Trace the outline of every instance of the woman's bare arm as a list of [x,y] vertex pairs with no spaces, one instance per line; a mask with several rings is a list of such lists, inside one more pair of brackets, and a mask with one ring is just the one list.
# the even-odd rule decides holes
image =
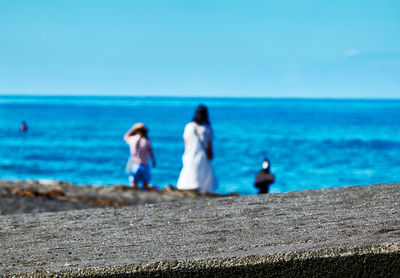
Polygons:
[[153,167],[156,167],[156,162],[154,154],[151,145],[148,150],[149,152],[149,156],[151,157],[153,165]]
[[129,145],[129,138],[133,133],[133,127],[127,131],[124,136],[123,138]]
[[207,145],[207,149],[206,151],[207,157],[210,161],[211,160],[213,159],[213,148],[212,143],[210,140]]

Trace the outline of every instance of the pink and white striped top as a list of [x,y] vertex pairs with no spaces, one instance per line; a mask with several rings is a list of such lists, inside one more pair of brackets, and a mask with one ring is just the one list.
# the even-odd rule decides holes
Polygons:
[[151,144],[149,140],[145,138],[138,135],[133,135],[135,136],[130,136],[128,140],[128,144],[130,145],[130,150],[132,161],[138,164],[148,164],[149,160],[148,158],[150,150],[151,150]]

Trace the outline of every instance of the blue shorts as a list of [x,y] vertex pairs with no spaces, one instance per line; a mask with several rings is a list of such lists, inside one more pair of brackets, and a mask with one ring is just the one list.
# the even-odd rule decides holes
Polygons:
[[133,163],[130,175],[129,176],[129,181],[132,182],[148,182],[151,180],[150,169],[149,165],[147,164],[141,164]]

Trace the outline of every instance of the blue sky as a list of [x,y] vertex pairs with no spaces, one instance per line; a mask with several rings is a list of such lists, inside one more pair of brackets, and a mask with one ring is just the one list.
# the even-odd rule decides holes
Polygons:
[[38,0],[0,0],[0,94],[92,95],[223,96],[350,98],[400,98],[400,0],[358,1],[312,1],[308,0],[288,1],[233,1],[203,1],[65,0],[50,1]]

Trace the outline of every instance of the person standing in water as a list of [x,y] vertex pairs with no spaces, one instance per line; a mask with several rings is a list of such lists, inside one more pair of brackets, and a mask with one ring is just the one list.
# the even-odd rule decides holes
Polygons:
[[130,155],[131,165],[129,173],[129,179],[130,183],[133,188],[139,188],[139,182],[143,183],[143,189],[148,190],[154,189],[149,185],[151,178],[149,163],[148,158],[150,156],[152,160],[153,167],[156,167],[156,162],[154,154],[151,145],[151,143],[147,136],[148,130],[143,123],[137,123],[124,135],[124,139],[130,147]]
[[212,144],[213,134],[209,119],[207,107],[203,105],[199,105],[196,110],[192,121],[185,126],[183,137],[184,138],[185,150],[182,158],[183,166],[177,184],[177,188],[183,190],[195,190],[200,193],[213,192],[217,187],[217,181],[210,161],[213,159],[213,148]]

